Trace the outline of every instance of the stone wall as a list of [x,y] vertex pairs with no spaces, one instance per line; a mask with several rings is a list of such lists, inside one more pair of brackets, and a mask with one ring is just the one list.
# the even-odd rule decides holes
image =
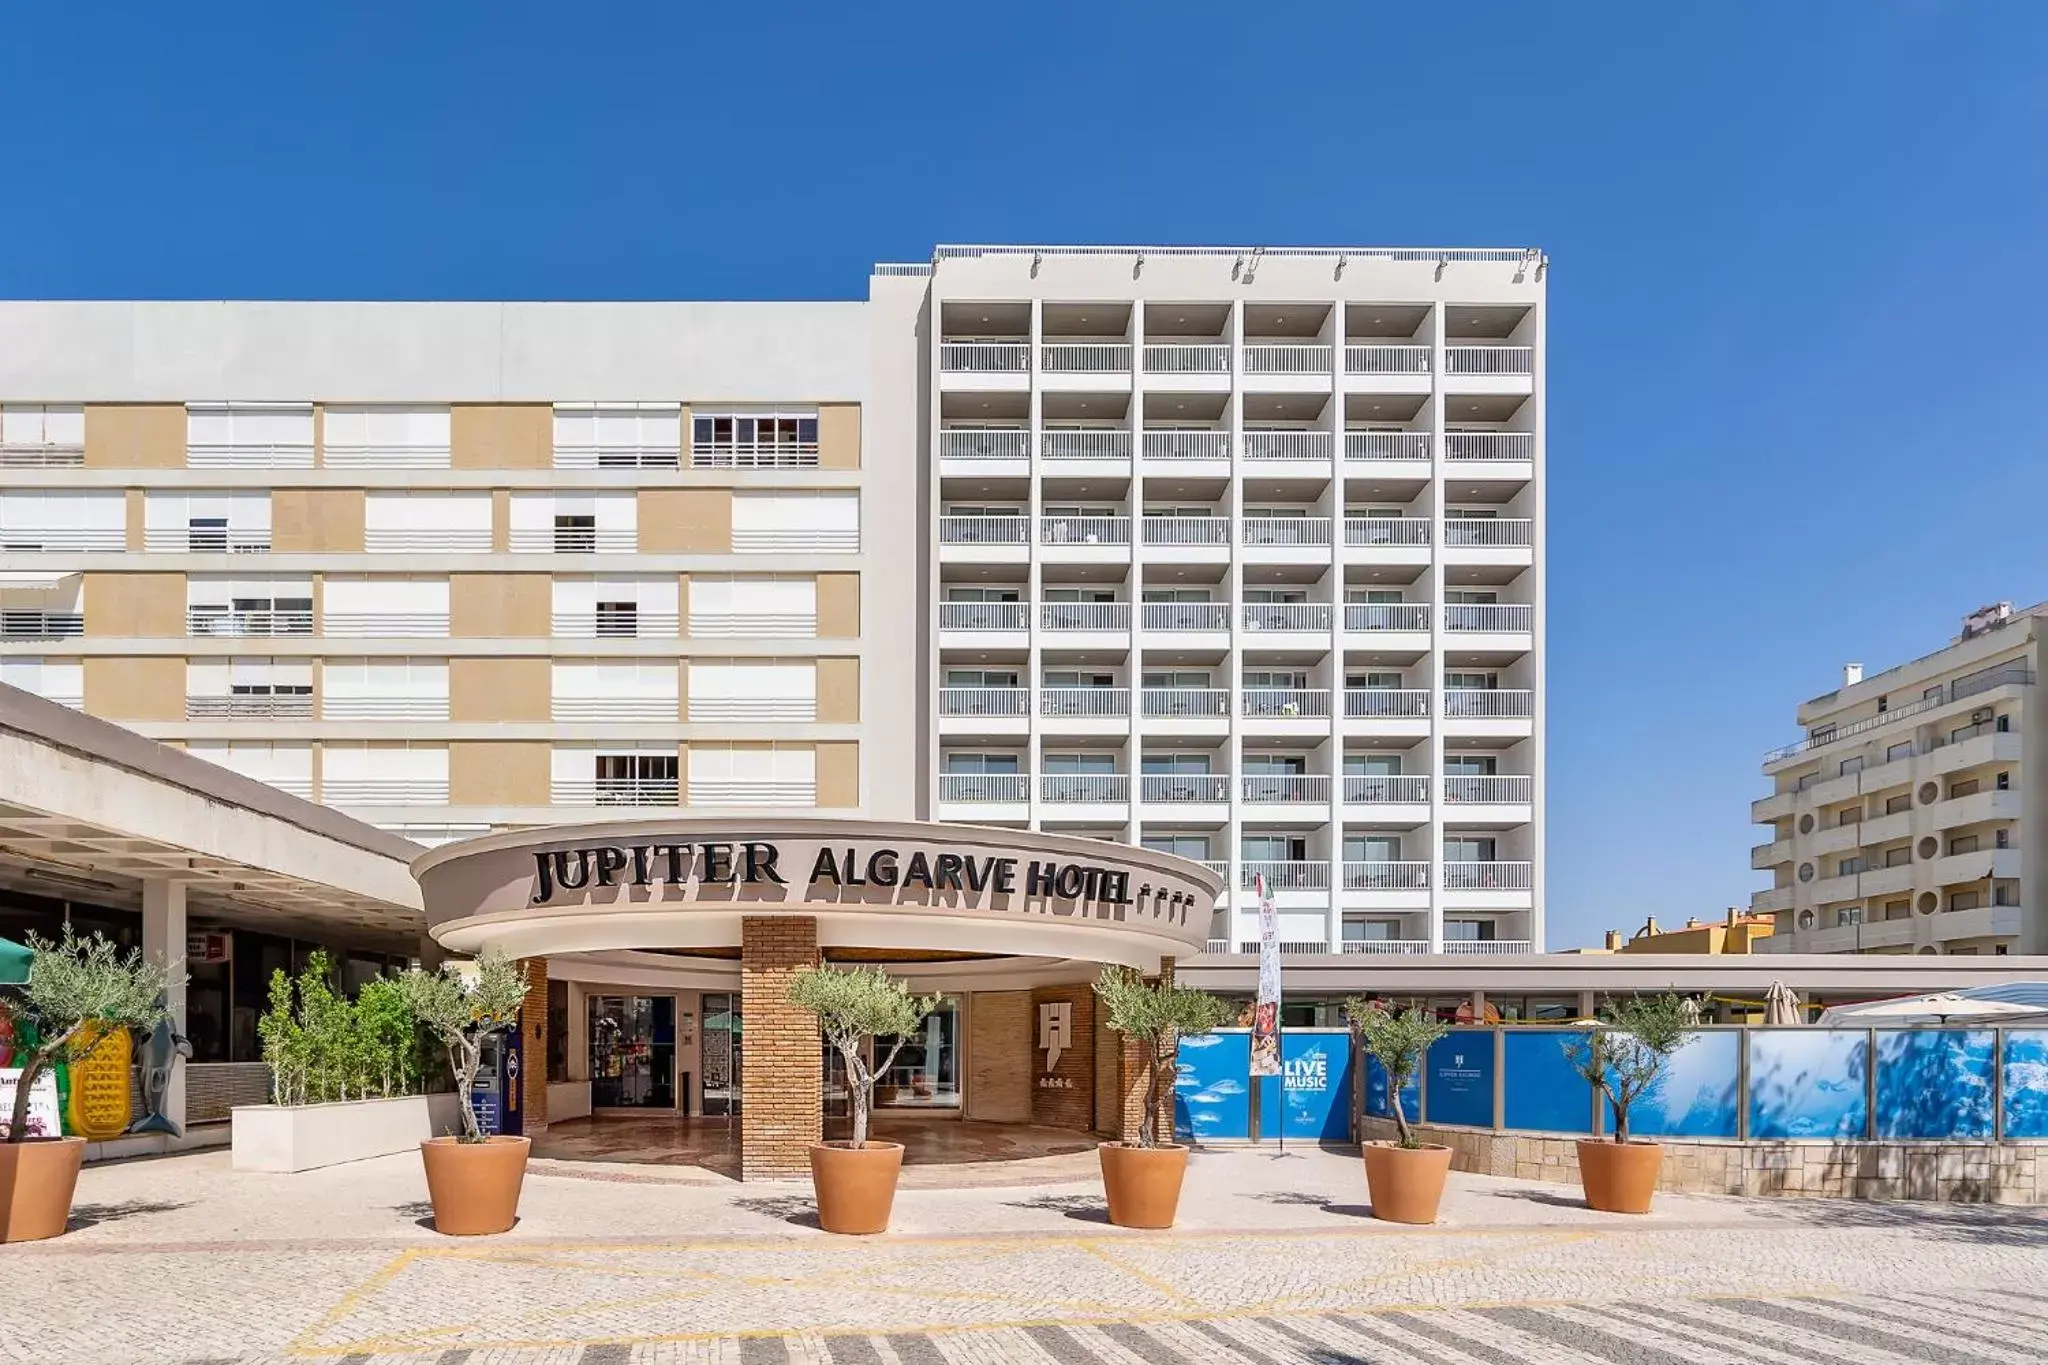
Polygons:
[[[1031,991],[1027,1062],[1031,1079],[1031,1121],[1038,1125],[1089,1131],[1094,1123],[1095,1047],[1095,998],[1089,985],[1038,987]],[[1050,1004],[1065,1004],[1070,1014],[1065,1044],[1054,1068],[1044,1066],[1048,1053],[1038,1047],[1041,1007]]]
[[544,1133],[548,1125],[548,1009],[547,958],[539,957],[520,961],[528,986],[528,993],[521,1006],[518,1023],[521,1039],[520,1101],[523,1113],[523,1131],[530,1136]]
[[744,1101],[741,1116],[741,1160],[743,1180],[782,1178],[808,1174],[808,1147],[822,1137],[822,1053],[817,1019],[789,1002],[786,995],[795,972],[819,962],[815,919],[796,916],[745,916],[742,920],[742,1016],[745,1021]]
[[1035,1020],[1030,990],[995,992],[974,992],[968,1000],[966,1119],[1006,1123],[1027,1123],[1032,1118]]

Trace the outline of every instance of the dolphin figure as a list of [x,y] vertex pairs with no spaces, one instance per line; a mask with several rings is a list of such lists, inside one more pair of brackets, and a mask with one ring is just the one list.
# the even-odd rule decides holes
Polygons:
[[144,1044],[139,1078],[145,1114],[126,1130],[131,1134],[158,1132],[182,1138],[182,1130],[162,1112],[173,1071],[179,1059],[190,1059],[193,1051],[188,1039],[173,1030],[168,1020],[162,1020],[155,1027]]

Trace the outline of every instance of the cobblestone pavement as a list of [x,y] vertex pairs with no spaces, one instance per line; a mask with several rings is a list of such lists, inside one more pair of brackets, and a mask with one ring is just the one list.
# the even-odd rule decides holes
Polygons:
[[[417,1162],[373,1162],[293,1177],[238,1176],[202,1157],[86,1171],[74,1231],[61,1240],[0,1249],[0,1360],[52,1365],[386,1365],[650,1365],[654,1362],[822,1362],[867,1365],[1015,1362],[1090,1365],[1225,1361],[1294,1365],[1892,1365],[2032,1365],[2048,1357],[2048,1217],[2027,1209],[1671,1198],[1646,1220],[1591,1216],[1564,1190],[1456,1175],[1445,1226],[1408,1230],[1365,1219],[1356,1156],[1275,1163],[1261,1154],[1196,1161],[1185,1207],[1192,1225],[1170,1234],[1130,1233],[1101,1222],[1099,1190],[1085,1185],[904,1193],[898,1235],[833,1239],[808,1226],[803,1186],[702,1188],[535,1177],[528,1182],[521,1227],[503,1238],[451,1241],[419,1227]],[[936,1236],[945,1223],[976,1230]]]

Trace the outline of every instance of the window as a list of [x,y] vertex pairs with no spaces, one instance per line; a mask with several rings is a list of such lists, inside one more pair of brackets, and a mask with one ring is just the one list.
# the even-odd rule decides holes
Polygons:
[[793,578],[692,575],[689,586],[689,631],[693,636],[734,635],[780,638],[810,638],[817,634],[817,581],[812,578]]
[[1976,794],[1979,789],[1979,782],[1974,779],[1952,781],[1949,790],[1949,799],[1955,799]]
[[1457,920],[1447,919],[1444,923],[1444,939],[1448,942],[1487,942],[1496,940],[1496,924],[1489,920]]
[[371,577],[347,577],[328,575],[323,578],[321,631],[329,636],[410,636],[445,637],[449,632],[449,580],[445,578]]
[[1308,858],[1306,837],[1290,835],[1248,835],[1242,837],[1240,846],[1242,858],[1247,861],[1304,861]]
[[194,576],[188,579],[187,631],[192,636],[236,636],[311,635],[313,628],[311,582],[301,578],[257,579],[222,579]]
[[1306,773],[1305,756],[1293,754],[1246,754],[1243,759],[1242,772],[1248,776],[1300,776]]
[[817,716],[817,667],[813,661],[719,661],[693,660],[688,670],[690,720],[742,720],[813,721]]
[[1147,835],[1142,842],[1142,847],[1153,851],[1192,859],[1198,861],[1208,861],[1210,856],[1210,842],[1207,835]]
[[448,665],[444,659],[375,658],[329,659],[322,666],[322,711],[326,719],[380,719],[389,718],[446,719],[449,709]]
[[1210,754],[1198,751],[1171,751],[1162,753],[1147,753],[1141,757],[1141,774],[1168,774],[1209,775],[1212,770]]
[[82,406],[10,404],[0,407],[0,464],[19,465],[65,465],[82,463],[84,442],[84,411]]
[[1911,919],[1911,903],[1909,899],[1896,899],[1885,902],[1883,909],[1883,917],[1886,921]]
[[1883,866],[1888,868],[1909,865],[1912,859],[1910,844],[1886,850],[1883,856]]
[[674,753],[586,753],[575,751],[555,751],[554,801],[605,805],[676,804],[680,758]]
[[796,550],[808,553],[857,553],[860,547],[860,511],[858,494],[820,491],[753,492],[740,490],[732,498],[731,549],[736,553],[758,553]]
[[1448,689],[1492,690],[1498,688],[1498,674],[1491,672],[1472,672],[1447,670],[1444,675],[1444,686]]
[[438,552],[487,552],[492,547],[493,499],[489,492],[462,493],[384,492],[372,491],[366,495],[364,507],[364,548],[371,552],[433,551]]
[[126,494],[118,490],[75,492],[14,490],[0,492],[0,552],[60,550],[122,550],[126,548]]
[[328,467],[353,466],[412,468],[447,468],[451,461],[451,411],[445,406],[329,406],[323,408],[322,437],[322,463]]
[[1838,926],[1852,926],[1861,925],[1865,919],[1865,909],[1860,906],[1844,906],[1837,910],[1835,918]]
[[1347,835],[1343,840],[1343,859],[1347,862],[1389,863],[1401,861],[1401,838],[1397,835]]
[[[1401,774],[1403,765],[1402,757],[1397,754],[1356,754],[1346,753],[1343,759],[1343,770],[1346,775],[1363,776],[1397,776]],[[1446,759],[1446,772],[1452,771],[1452,760]]]
[[681,421],[679,404],[649,403],[555,404],[553,415],[554,464],[558,467],[675,467],[680,463]]
[[816,412],[790,413],[697,413],[693,414],[691,464],[698,467],[816,467],[819,462],[819,421]]
[[688,799],[692,805],[812,806],[816,802],[815,751],[809,746],[723,747],[691,744],[688,771]]
[[1972,890],[1950,893],[1946,909],[1952,912],[1979,909],[1982,903],[1982,897],[1980,892]]
[[1966,835],[1953,838],[1948,842],[1947,853],[1951,856],[1979,852],[1980,839],[1975,835]]
[[1890,745],[1886,751],[1885,758],[1888,763],[1911,757],[1913,753],[1913,743],[1909,740]]
[[189,467],[311,467],[313,463],[313,413],[311,403],[220,402],[187,404],[187,462]]
[[1903,794],[1890,797],[1886,800],[1885,811],[1887,815],[1902,813],[1911,810],[1911,794]]
[[1859,855],[1850,855],[1838,859],[1835,870],[1835,876],[1847,876],[1859,874],[1867,868],[1867,861]]
[[83,665],[81,661],[64,661],[25,656],[0,656],[0,684],[16,687],[47,699],[75,707],[82,707],[84,698]]
[[271,498],[267,492],[228,492],[148,493],[144,501],[146,550],[197,553],[261,552],[271,549]]
[[1346,942],[1379,942],[1394,941],[1400,939],[1400,927],[1398,922],[1386,920],[1367,920],[1345,919],[1341,925],[1342,940]]
[[1348,674],[1346,678],[1346,689],[1365,689],[1398,690],[1403,687],[1402,673],[1390,671],[1369,671],[1362,673]]
[[1809,730],[1808,739],[1811,745],[1820,745],[1832,741],[1836,734],[1836,726],[1832,723],[1813,727]]
[[1847,826],[1860,823],[1863,817],[1863,812],[1860,806],[1844,808],[1838,814],[1838,826]]
[[[673,660],[624,660],[555,662],[551,674],[551,717],[556,720],[619,720],[675,722],[679,714],[678,668]],[[698,670],[694,665],[690,671],[693,677]]]
[[1861,772],[1864,766],[1864,758],[1859,756],[1842,760],[1838,769],[1838,776],[1846,776]]
[[1443,845],[1443,857],[1446,862],[1490,862],[1496,859],[1496,840],[1491,837],[1445,837]]
[[1019,755],[1012,753],[999,754],[976,751],[946,753],[943,757],[943,772],[951,774],[986,774],[1013,775],[1021,772],[1021,760]]
[[187,750],[194,756],[301,797],[310,798],[312,794],[312,752],[310,744],[275,744],[269,743],[192,741]]

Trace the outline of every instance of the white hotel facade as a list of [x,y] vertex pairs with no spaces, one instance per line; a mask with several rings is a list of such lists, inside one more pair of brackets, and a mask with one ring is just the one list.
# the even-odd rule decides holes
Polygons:
[[1220,953],[1255,943],[1257,879],[1273,889],[1290,953],[1539,952],[1543,945],[1544,257],[1519,250],[939,247],[930,263],[877,266],[864,303],[3,303],[0,314],[0,677],[424,842],[634,810],[789,811],[1022,826],[1144,843],[1211,862],[1228,877],[1210,939]]

